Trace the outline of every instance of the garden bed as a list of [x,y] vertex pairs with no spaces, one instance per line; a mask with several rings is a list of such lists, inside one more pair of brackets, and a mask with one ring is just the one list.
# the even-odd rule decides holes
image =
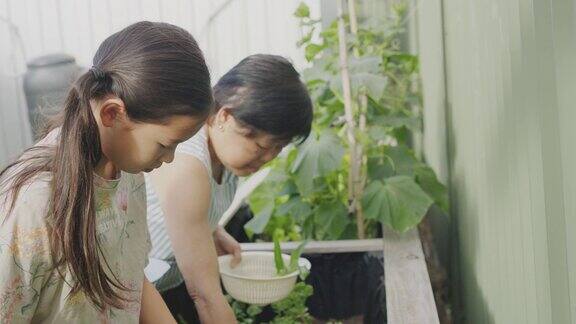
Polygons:
[[[313,241],[308,243],[302,253],[311,254],[365,252],[382,252],[384,257],[383,262],[386,293],[386,302],[387,318],[389,323],[439,323],[438,315],[418,231],[414,229],[402,234],[384,229],[384,239],[321,241]],[[273,251],[273,243],[241,243],[243,251]],[[291,252],[298,246],[300,242],[287,242],[282,244],[282,252]]]

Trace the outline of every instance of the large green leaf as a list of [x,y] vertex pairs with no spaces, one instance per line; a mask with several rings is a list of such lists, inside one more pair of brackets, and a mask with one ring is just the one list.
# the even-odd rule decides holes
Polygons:
[[362,202],[364,210],[364,214],[367,219],[372,219],[377,220],[389,226],[399,232],[404,232],[412,228],[418,224],[425,215],[433,201],[414,181],[413,178],[406,176],[395,176],[382,181],[378,180],[371,182],[366,189],[364,195]]
[[379,56],[363,56],[365,57],[358,58],[352,57],[349,62],[351,77],[353,91],[358,92],[363,86],[366,90],[368,95],[378,100],[382,95],[389,79],[380,73],[380,65],[383,59]]
[[310,205],[302,200],[299,195],[295,195],[290,197],[288,201],[278,207],[277,211],[277,215],[288,215],[295,219],[298,222],[307,217],[312,213],[312,209]]
[[[381,58],[377,56],[365,56],[367,57],[355,58],[351,58],[349,62],[349,72],[351,85],[353,94],[356,95],[364,88],[368,95],[377,100],[377,99],[381,98],[388,82],[388,78],[380,73]],[[339,73],[331,78],[331,88],[334,92],[343,93],[341,77]]]
[[314,220],[316,229],[316,235],[318,239],[335,240],[340,239],[350,222],[350,218],[348,216],[348,212],[345,206],[340,202],[333,202],[331,203],[323,203],[316,207]]
[[388,178],[395,175],[395,172],[390,161],[384,156],[380,154],[368,157],[367,163],[367,167],[368,175],[370,179],[383,179]]
[[270,200],[262,206],[258,212],[255,212],[254,217],[243,227],[253,233],[259,234],[263,232],[270,219],[271,216],[274,210],[274,200]]
[[365,56],[358,58],[354,57],[350,58],[349,63],[349,69],[352,74],[357,73],[377,73],[380,69],[380,65],[382,61],[382,58],[378,56]]
[[413,177],[415,175],[414,171],[417,166],[421,164],[416,158],[411,150],[407,147],[403,145],[397,146],[385,146],[383,150],[383,154],[379,151],[374,152],[373,154],[369,156],[367,165],[369,177],[373,179],[384,179],[396,175],[404,175]]
[[390,146],[386,148],[384,153],[388,159],[389,162],[393,164],[393,168],[396,175],[405,175],[414,176],[414,170],[416,166],[420,164],[411,149],[404,145],[399,145],[397,146]]
[[359,92],[362,87],[365,88],[367,94],[373,98],[378,99],[382,97],[388,81],[387,77],[374,73],[357,73],[352,76],[352,87],[354,92]]
[[373,125],[369,126],[368,130],[368,134],[372,140],[377,142],[382,141],[386,141],[390,138],[390,134],[388,133],[386,128],[384,125],[376,124],[377,125]]
[[306,69],[302,72],[302,78],[308,82],[310,82],[318,80],[324,80],[330,75],[318,64],[314,64],[314,65]]
[[434,171],[429,167],[422,164],[415,169],[415,173],[416,181],[420,186],[429,196],[433,198],[435,203],[446,213],[450,212],[449,211],[449,202],[448,193],[446,188],[443,184],[439,182]]
[[275,201],[285,187],[288,177],[281,170],[273,169],[268,175],[263,183],[256,188],[249,197],[248,202],[253,213],[254,213],[254,217],[245,225],[245,229],[257,234],[262,233],[274,211],[275,205]]
[[301,147],[293,164],[292,171],[295,175],[295,182],[302,195],[307,195],[313,192],[314,188],[314,179],[323,176],[340,167],[342,162],[342,158],[344,154],[344,148],[339,137],[330,130],[326,129],[318,137],[311,135]]

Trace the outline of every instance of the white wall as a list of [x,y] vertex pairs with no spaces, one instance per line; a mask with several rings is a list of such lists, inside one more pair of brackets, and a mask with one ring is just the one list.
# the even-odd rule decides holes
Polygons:
[[[271,53],[288,57],[300,68],[306,65],[302,51],[295,45],[301,34],[298,21],[291,15],[302,0],[82,0],[0,0],[0,17],[13,23],[21,37],[24,51],[18,51],[17,38],[11,37],[6,23],[0,22],[0,165],[30,142],[25,111],[25,105],[20,88],[21,79],[14,77],[25,72],[24,62],[32,58],[49,53],[64,52],[73,55],[81,65],[90,66],[92,57],[101,41],[114,32],[134,22],[141,20],[162,21],[179,25],[192,33],[204,51],[213,76],[214,81],[245,56],[256,53]],[[320,1],[306,0],[314,16],[320,15]],[[221,13],[209,22],[210,18],[217,11]]]
[[25,70],[25,65],[18,41],[14,36],[15,30],[9,28],[7,24],[0,20],[0,132],[0,167],[7,161],[16,157],[23,148],[30,144],[31,138],[30,130],[26,113],[26,105],[22,86],[22,74]]

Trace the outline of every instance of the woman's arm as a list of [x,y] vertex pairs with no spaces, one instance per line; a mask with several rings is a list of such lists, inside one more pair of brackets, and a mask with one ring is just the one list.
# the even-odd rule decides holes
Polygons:
[[141,304],[140,323],[176,323],[168,308],[156,288],[145,278],[143,284]]
[[174,162],[155,171],[151,176],[153,184],[160,201],[165,217],[165,222],[174,252],[178,266],[184,278],[187,289],[195,303],[200,319],[204,323],[237,323],[233,312],[221,290],[216,251],[208,218],[211,191],[208,171],[200,161],[194,157],[182,154],[176,154]]

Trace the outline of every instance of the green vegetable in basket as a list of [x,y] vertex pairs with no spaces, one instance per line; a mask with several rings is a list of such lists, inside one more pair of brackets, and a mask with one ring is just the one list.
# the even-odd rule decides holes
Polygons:
[[286,268],[282,255],[282,253],[279,241],[276,236],[274,239],[274,257],[276,269],[278,275],[282,275],[285,274]]
[[282,252],[279,239],[276,235],[274,238],[274,257],[276,269],[278,275],[284,275],[299,270],[299,266],[298,262],[301,255],[304,247],[309,241],[304,241],[291,253],[290,262],[287,267],[282,256]]

